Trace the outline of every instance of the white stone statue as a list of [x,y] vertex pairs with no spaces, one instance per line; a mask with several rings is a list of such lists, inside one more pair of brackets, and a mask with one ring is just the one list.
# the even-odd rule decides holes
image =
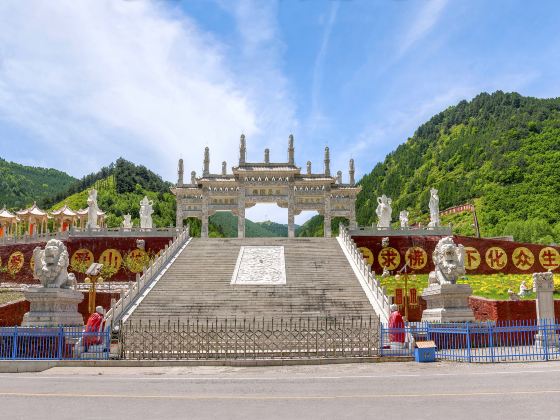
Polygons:
[[435,268],[435,271],[430,272],[428,281],[429,285],[434,284],[456,284],[457,279],[461,276],[465,274],[465,268],[464,264],[465,254],[465,250],[463,245],[456,245],[453,241],[452,237],[444,237],[438,242],[432,255]]
[[376,213],[378,217],[378,221],[377,226],[379,228],[390,228],[391,221],[392,207],[391,209],[392,200],[383,194],[382,196],[377,198],[378,205],[376,209]]
[[124,219],[122,223],[123,228],[127,229],[131,229],[133,227],[133,223],[131,219],[131,215],[130,214],[126,214],[125,216],[124,214]]
[[87,200],[88,208],[88,218],[87,222],[86,227],[94,229],[98,228],[97,219],[98,221],[98,214],[99,208],[97,204],[97,190],[93,189],[89,191],[89,195]]
[[400,225],[402,229],[405,229],[409,227],[409,212],[406,210],[402,210],[399,215],[400,223]]
[[76,279],[74,273],[68,273],[67,270],[69,263],[69,256],[65,245],[60,240],[52,239],[47,242],[44,251],[40,247],[36,247],[33,252],[34,263],[34,278],[38,279],[44,288],[60,288],[67,289],[73,287],[75,290],[76,284]]
[[146,195],[140,202],[140,227],[143,229],[152,229],[153,201],[148,199]]
[[520,285],[519,288],[519,296],[523,297],[527,296],[530,292],[530,290],[527,286],[526,282],[523,280]]
[[429,205],[430,215],[430,221],[427,228],[434,228],[440,226],[439,205],[439,201],[438,190],[433,187],[430,191],[431,196],[430,197]]

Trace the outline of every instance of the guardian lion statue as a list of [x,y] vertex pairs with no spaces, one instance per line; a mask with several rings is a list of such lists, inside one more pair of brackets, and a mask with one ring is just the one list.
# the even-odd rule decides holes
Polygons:
[[76,287],[76,279],[74,273],[68,273],[67,270],[69,263],[69,256],[65,246],[60,240],[52,239],[47,242],[44,251],[40,247],[36,247],[33,252],[33,257],[35,262],[34,267],[34,278],[39,279],[43,287],[50,288],[60,288],[67,289]]
[[466,273],[464,264],[465,256],[465,250],[463,245],[456,245],[453,241],[452,237],[444,237],[438,242],[432,255],[435,268],[435,271],[430,272],[429,277],[429,285],[434,284],[455,284],[458,278]]

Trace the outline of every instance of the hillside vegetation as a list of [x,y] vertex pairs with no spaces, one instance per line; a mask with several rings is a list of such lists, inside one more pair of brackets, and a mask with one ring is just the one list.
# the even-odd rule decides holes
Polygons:
[[[357,200],[357,217],[360,225],[370,225],[375,222],[376,197],[384,193],[393,199],[393,214],[396,219],[400,210],[409,209],[412,221],[428,221],[429,188],[434,187],[439,190],[441,209],[468,202],[475,202],[482,236],[513,235],[517,240],[546,243],[560,242],[560,99],[539,99],[499,91],[492,94],[482,93],[469,102],[464,101],[438,114],[417,129],[413,136],[391,153],[359,182],[363,189]],[[455,225],[457,234],[473,233],[469,223],[463,223],[463,227]]]
[[35,201],[39,202],[46,197],[55,195],[64,190],[77,179],[61,171],[37,167],[26,166],[4,160],[0,158],[0,208],[4,205],[9,208],[20,210],[29,206]]
[[121,226],[124,214],[130,213],[135,226],[139,226],[139,217],[140,201],[145,195],[154,202],[153,208],[154,212],[152,216],[155,226],[160,227],[175,226],[175,198],[169,190],[170,183],[166,183],[159,176],[142,166],[138,166],[123,159],[118,159],[115,164],[103,169],[97,173],[89,175],[80,181],[81,185],[91,184],[84,189],[65,198],[50,207],[55,210],[66,204],[74,210],[87,207],[88,190],[94,187],[98,190],[98,204],[100,209],[107,213],[106,222],[107,227],[117,227]]

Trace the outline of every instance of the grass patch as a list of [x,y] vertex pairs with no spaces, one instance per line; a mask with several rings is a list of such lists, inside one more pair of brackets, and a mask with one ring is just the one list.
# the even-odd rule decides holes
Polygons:
[[17,291],[5,290],[0,290],[0,305],[16,301],[24,297],[23,293]]
[[[531,274],[494,274],[490,275],[467,275],[465,279],[460,279],[457,283],[470,284],[473,290],[473,295],[490,299],[505,300],[509,299],[507,292],[509,288],[518,294],[520,282],[525,280],[528,287],[532,290],[533,284]],[[408,288],[417,288],[419,296],[422,290],[428,286],[428,274],[418,274],[416,275],[409,275]],[[389,295],[395,295],[395,288],[404,288],[404,281],[402,277],[398,280],[391,276],[381,280],[381,284],[386,287]],[[555,273],[554,278],[555,290],[554,297],[560,299],[560,275]],[[532,293],[523,299],[534,299],[536,294]]]

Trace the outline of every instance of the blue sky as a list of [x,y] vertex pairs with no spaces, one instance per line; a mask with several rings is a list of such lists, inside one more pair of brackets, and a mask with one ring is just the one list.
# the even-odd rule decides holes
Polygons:
[[[211,147],[211,170],[218,172],[224,159],[230,168],[237,158],[239,134],[247,134],[249,160],[261,160],[264,148],[270,147],[272,160],[285,160],[288,134],[293,133],[296,140],[296,163],[303,167],[308,159],[320,171],[324,146],[331,148],[332,169],[347,172],[348,159],[355,158],[358,177],[370,171],[378,161],[413,134],[418,125],[445,108],[484,91],[505,90],[538,97],[560,97],[560,1],[467,0],[375,0],[188,1],[34,1],[4,0],[0,4],[0,157],[21,163],[58,168],[78,177],[94,171],[121,156],[145,165],[173,182],[178,158],[184,158],[186,171],[201,171],[204,146]],[[286,216],[272,208],[256,207],[248,217],[281,220]]]

